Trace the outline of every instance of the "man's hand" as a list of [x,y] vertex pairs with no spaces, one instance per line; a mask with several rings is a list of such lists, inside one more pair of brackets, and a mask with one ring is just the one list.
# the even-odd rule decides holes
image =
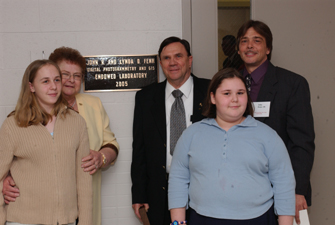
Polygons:
[[140,215],[139,210],[142,206],[144,206],[146,211],[148,211],[149,208],[149,204],[145,203],[144,204],[136,203],[137,204],[133,204],[132,207],[136,216],[138,217],[141,222],[143,222]]
[[89,172],[90,176],[91,175],[97,172],[98,170],[102,165],[103,164],[102,157],[101,153],[97,151],[91,150],[89,155],[82,158],[82,162],[83,162],[81,166],[83,168],[84,172]]
[[300,210],[307,209],[307,203],[305,197],[302,195],[295,194],[297,195],[295,195],[296,199],[296,204],[295,219],[297,224],[300,224],[300,220],[299,213]]
[[19,197],[19,189],[14,186],[16,185],[11,175],[9,175],[4,179],[3,184],[3,189],[2,191],[4,198],[5,203],[8,204],[11,202],[15,202],[16,198]]

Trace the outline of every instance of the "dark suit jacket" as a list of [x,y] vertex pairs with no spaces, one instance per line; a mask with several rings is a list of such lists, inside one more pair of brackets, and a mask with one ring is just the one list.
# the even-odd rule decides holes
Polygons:
[[284,142],[289,153],[296,179],[296,194],[304,195],[309,206],[311,205],[311,194],[310,175],[313,163],[315,147],[314,140],[315,138],[312,111],[310,103],[310,94],[308,82],[301,76],[292,72],[275,66],[269,62],[268,68],[258,95],[257,101],[270,101],[270,116],[267,118],[255,118],[268,125],[277,132]]
[[[135,102],[135,106],[133,128],[133,152],[131,169],[132,187],[132,203],[149,203],[149,207],[148,214],[149,220],[152,225],[162,225],[167,206],[167,201],[166,196],[167,190],[166,159],[166,125],[165,102],[165,93],[166,79],[164,82],[152,84],[137,92]],[[209,84],[209,80],[198,78],[192,75],[194,83],[194,97],[192,122],[196,122],[204,118],[201,114],[202,110],[202,103],[207,93],[207,89]]]

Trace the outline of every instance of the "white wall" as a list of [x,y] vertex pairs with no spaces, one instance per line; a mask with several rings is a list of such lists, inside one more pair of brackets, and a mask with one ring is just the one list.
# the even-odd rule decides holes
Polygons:
[[192,71],[196,76],[211,79],[218,70],[217,64],[218,58],[217,37],[217,0],[182,0],[182,37],[190,42],[191,46],[191,51],[193,58]]
[[[78,49],[84,55],[101,55],[156,54],[162,40],[171,35],[182,37],[182,0],[83,0],[32,0],[28,1],[16,0],[0,0],[0,124],[14,108],[19,94],[19,90],[24,70],[33,60],[42,58],[42,50],[46,59],[55,48],[62,46],[67,46]],[[115,133],[121,148],[117,164],[103,173],[102,195],[103,219],[103,225],[124,224],[131,225],[140,223],[135,217],[131,207],[131,192],[130,167],[132,151],[132,128],[134,101],[135,92],[106,92],[102,93],[89,93],[101,98],[111,121],[111,128]],[[165,77],[160,72],[160,81]]]
[[217,0],[191,0],[191,16],[192,20],[191,29],[192,44],[193,66],[193,73],[197,76],[206,78],[211,79],[216,72],[218,72],[218,68],[217,63],[218,59],[217,36],[218,31],[217,20]]
[[311,176],[312,188],[312,207],[309,208],[310,218],[311,225],[327,224],[335,224],[334,204],[335,200],[335,153],[333,145],[335,129],[335,104],[334,100],[335,92],[335,76],[334,72],[335,46],[334,42],[335,38],[335,19],[334,14],[335,2],[328,0],[282,0],[278,1],[262,0],[253,0],[251,5],[252,9],[252,18],[263,21],[268,24],[272,31],[274,36],[273,45],[272,61],[275,65],[280,66],[293,71],[305,77],[309,82],[311,93],[311,99],[316,136],[316,148],[314,165]]

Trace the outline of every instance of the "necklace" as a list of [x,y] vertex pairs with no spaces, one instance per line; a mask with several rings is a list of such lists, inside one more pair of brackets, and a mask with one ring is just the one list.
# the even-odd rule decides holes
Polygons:
[[71,106],[71,108],[73,108],[76,102],[76,98],[74,102]]

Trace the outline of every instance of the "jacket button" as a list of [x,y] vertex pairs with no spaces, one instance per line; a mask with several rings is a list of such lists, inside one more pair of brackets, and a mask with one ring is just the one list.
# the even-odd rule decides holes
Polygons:
[[162,187],[163,190],[165,190],[165,187]]

